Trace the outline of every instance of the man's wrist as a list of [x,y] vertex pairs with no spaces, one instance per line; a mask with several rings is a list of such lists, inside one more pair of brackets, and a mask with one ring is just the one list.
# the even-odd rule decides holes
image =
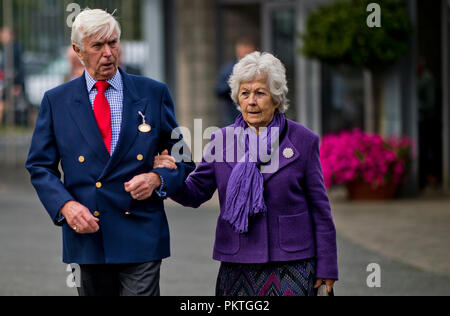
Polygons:
[[56,224],[59,225],[63,224],[66,220],[66,216],[63,211],[65,210],[65,207],[70,203],[75,201],[70,200],[66,202],[65,202],[61,208],[60,209],[56,217]]
[[70,200],[65,203],[64,204],[61,208],[59,212],[60,215],[64,217],[67,215],[65,213],[66,207],[68,207],[68,205],[76,201]]
[[160,180],[160,185],[154,189],[154,191],[158,196],[159,198],[163,199],[163,200],[167,198],[167,195],[166,184],[163,177],[159,174],[155,172],[150,172],[157,175],[159,180]]
[[[154,172],[150,172],[149,175],[152,178],[158,179],[155,181],[157,181],[154,185],[154,189],[157,189],[161,187],[163,182],[160,175],[159,174]],[[153,181],[152,182],[153,184]]]

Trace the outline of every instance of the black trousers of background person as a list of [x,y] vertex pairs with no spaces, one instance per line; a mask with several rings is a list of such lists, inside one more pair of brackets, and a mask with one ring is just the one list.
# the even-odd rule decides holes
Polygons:
[[80,286],[78,289],[79,296],[160,296],[160,290],[159,286],[161,261],[139,264],[114,264],[92,265],[80,265]]

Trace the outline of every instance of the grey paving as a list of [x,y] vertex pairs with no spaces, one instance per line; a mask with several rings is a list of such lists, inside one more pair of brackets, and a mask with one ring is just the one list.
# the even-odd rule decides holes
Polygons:
[[[436,296],[450,295],[450,278],[442,275],[420,269],[368,250],[340,236],[338,239],[339,259],[340,281],[336,283],[335,291],[336,295],[345,296]],[[371,273],[366,271],[367,267],[370,263],[375,263],[379,265],[381,269],[381,288],[369,288],[367,285],[367,279]]]
[[433,198],[405,199],[400,199],[392,201],[362,202],[350,202],[343,200],[335,200],[333,204],[333,215],[337,226],[340,233],[357,244],[372,251],[408,264],[424,270],[430,271],[450,277],[450,199],[441,196]]
[[[69,274],[65,265],[61,263],[61,237],[60,230],[53,226],[30,185],[25,170],[0,170],[0,295],[42,295],[46,296],[61,295],[76,295],[76,290],[66,287],[66,280]],[[341,225],[343,217],[337,216],[340,276],[341,280],[336,285],[336,295],[367,295],[371,296],[384,295],[450,295],[450,280],[448,276],[409,264],[379,250],[379,241],[375,247],[370,246],[370,238],[362,242],[356,242],[353,234],[347,232],[352,216],[345,216],[345,225]],[[172,241],[172,257],[164,261],[161,273],[161,295],[204,296],[214,295],[215,283],[219,264],[211,259],[215,228],[218,212],[216,204],[212,202],[197,210],[183,208],[170,201],[166,206],[170,225]],[[381,268],[381,288],[368,288],[366,281],[369,274],[366,269],[370,263],[378,263]],[[366,221],[354,216],[354,225],[368,225]],[[406,249],[407,239],[400,239]],[[386,222],[393,220],[386,217]],[[394,220],[400,220],[395,215]]]

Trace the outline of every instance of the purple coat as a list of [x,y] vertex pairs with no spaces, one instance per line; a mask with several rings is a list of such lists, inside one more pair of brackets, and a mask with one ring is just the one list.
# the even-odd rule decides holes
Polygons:
[[[338,279],[336,232],[331,213],[330,205],[323,179],[319,150],[320,140],[318,136],[300,124],[287,120],[286,129],[282,136],[279,150],[274,153],[280,157],[278,172],[264,175],[264,197],[268,210],[266,214],[259,214],[249,220],[249,232],[244,234],[236,233],[230,224],[226,222],[219,215],[213,257],[217,261],[243,264],[292,261],[313,258],[317,259],[316,277],[326,279]],[[224,211],[228,181],[235,163],[221,162],[208,162],[204,160],[187,179],[182,188],[172,199],[185,206],[196,208],[211,199],[217,188],[219,192],[221,215]],[[288,149],[293,149],[294,155],[284,154],[293,152]],[[221,129],[225,136],[225,129]]]

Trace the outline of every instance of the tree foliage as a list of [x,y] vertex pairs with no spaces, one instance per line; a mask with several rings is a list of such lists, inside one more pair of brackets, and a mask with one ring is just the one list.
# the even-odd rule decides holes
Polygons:
[[368,68],[373,70],[391,64],[406,53],[409,47],[409,40],[412,28],[406,10],[404,2],[399,0],[387,0],[379,1],[381,8],[381,27],[370,28],[367,24],[367,19],[370,14],[367,10],[368,4],[374,0],[340,0],[324,6],[310,14],[307,20],[305,33],[300,35],[303,41],[303,46],[301,51],[305,56],[318,59],[329,64],[344,64]]

